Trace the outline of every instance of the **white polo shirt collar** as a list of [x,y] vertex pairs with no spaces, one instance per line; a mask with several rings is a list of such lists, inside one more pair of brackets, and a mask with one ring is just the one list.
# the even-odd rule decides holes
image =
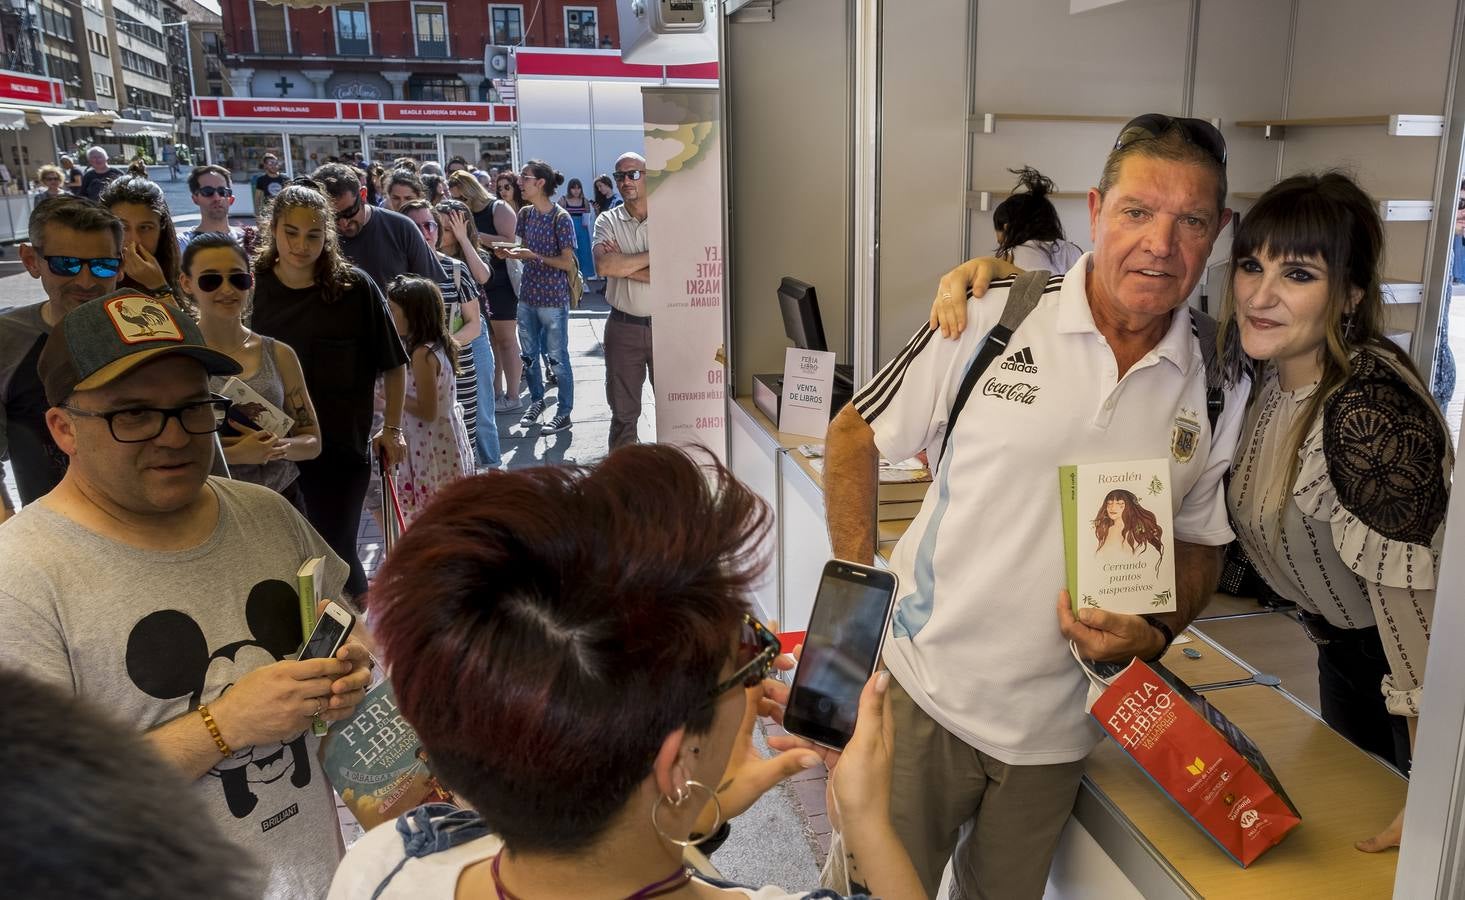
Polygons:
[[[1107,346],[1107,342],[1095,323],[1086,293],[1086,276],[1092,265],[1093,252],[1087,252],[1065,275],[1059,301],[1057,332],[1075,334],[1090,333]],[[1136,363],[1136,367],[1144,367],[1159,359],[1164,359],[1173,364],[1182,375],[1189,376],[1193,366],[1201,363],[1201,357],[1193,335],[1188,304],[1175,310],[1168,328],[1160,343]]]

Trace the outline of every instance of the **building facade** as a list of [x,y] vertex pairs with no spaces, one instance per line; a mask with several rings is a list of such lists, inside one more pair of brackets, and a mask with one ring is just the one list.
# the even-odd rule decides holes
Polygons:
[[494,77],[485,77],[485,62],[497,57],[490,47],[554,47],[593,50],[619,46],[615,0],[534,0],[524,3],[477,3],[407,0],[341,3],[321,8],[303,9],[255,0],[222,0],[225,57],[231,68],[229,96],[298,99],[499,102]]

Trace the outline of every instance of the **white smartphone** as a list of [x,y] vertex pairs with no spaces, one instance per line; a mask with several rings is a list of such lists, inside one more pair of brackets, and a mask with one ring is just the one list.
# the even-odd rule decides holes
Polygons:
[[354,627],[355,616],[334,601],[330,601],[324,607],[312,633],[298,656],[299,660],[334,657],[336,653],[344,643]]
[[843,749],[853,734],[860,694],[878,662],[894,606],[898,582],[893,572],[841,560],[830,560],[824,569],[785,712],[784,727],[787,731],[833,749]]

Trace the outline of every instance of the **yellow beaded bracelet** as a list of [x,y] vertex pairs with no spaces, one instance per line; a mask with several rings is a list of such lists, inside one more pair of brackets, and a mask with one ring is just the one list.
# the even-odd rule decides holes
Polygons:
[[226,758],[232,757],[233,752],[223,739],[216,723],[207,706],[200,703],[198,710],[221,755]]

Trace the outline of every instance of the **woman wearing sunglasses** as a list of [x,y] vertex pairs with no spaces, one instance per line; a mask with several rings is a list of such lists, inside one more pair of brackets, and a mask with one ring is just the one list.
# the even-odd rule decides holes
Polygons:
[[[246,404],[236,399],[222,443],[232,478],[266,486],[282,494],[303,512],[305,506],[299,489],[297,461],[316,459],[321,449],[319,429],[298,356],[287,344],[252,331],[244,323],[250,312],[253,278],[242,248],[226,233],[206,232],[195,237],[184,252],[180,285],[196,306],[201,332],[209,346],[232,357],[244,370],[237,378],[295,422],[287,434],[272,433],[254,421]],[[210,388],[217,394],[222,390],[225,379],[216,378]]]
[[[427,805],[367,833],[340,864],[329,900],[587,897],[772,900],[806,896],[768,887],[737,887],[696,875],[684,867],[683,848],[713,834],[780,779],[819,762],[822,754],[791,740],[769,761],[752,751],[750,733],[757,713],[780,716],[786,688],[764,677],[777,660],[778,640],[748,614],[770,516],[765,505],[714,461],[706,469],[675,447],[643,445],[618,449],[593,469],[548,466],[463,480],[444,489],[388,557],[373,589],[374,635],[389,667],[400,711],[416,730],[436,776],[474,811]],[[893,900],[925,896],[887,818],[891,738],[883,673],[865,686],[853,738],[833,772],[831,813],[839,815],[846,845],[872,893]]]
[[123,277],[116,287],[137,289],[176,305],[179,251],[176,231],[168,205],[161,187],[147,177],[146,166],[135,161],[129,168],[129,174],[111,181],[102,192],[99,203],[122,221],[124,228],[123,261]]
[[64,175],[59,167],[47,164],[38,168],[37,177],[41,187],[35,192],[34,197],[36,202],[47,199],[64,196]]

